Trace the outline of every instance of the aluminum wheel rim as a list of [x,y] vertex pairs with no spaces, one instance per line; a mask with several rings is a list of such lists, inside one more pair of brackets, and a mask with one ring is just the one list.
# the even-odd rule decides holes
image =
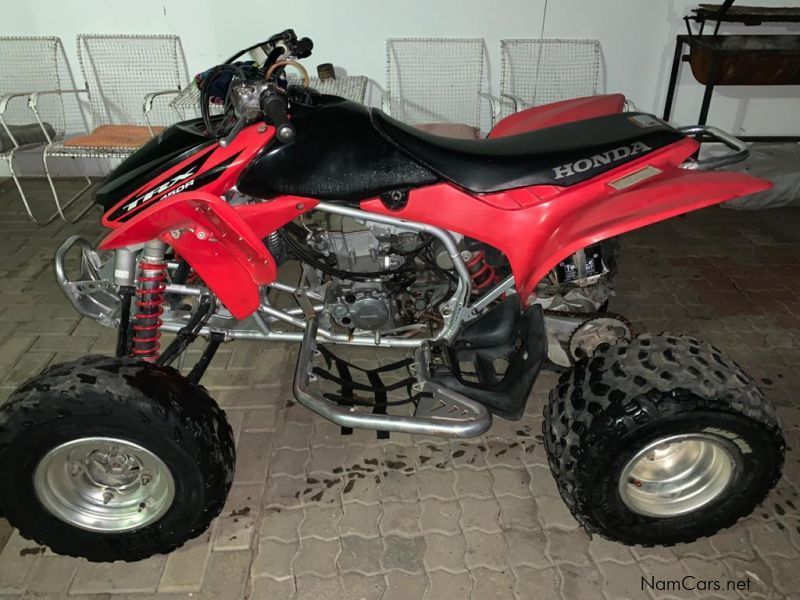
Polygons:
[[174,478],[165,463],[152,452],[137,444],[123,439],[104,437],[88,437],[70,441],[50,450],[38,464],[34,473],[34,489],[39,500],[48,512],[65,522],[82,529],[106,533],[117,533],[143,528],[153,523],[163,516],[172,504],[175,494]]
[[619,482],[619,493],[626,506],[633,511],[647,516],[662,517],[678,516],[702,509],[717,500],[727,489],[733,478],[735,467],[734,451],[729,442],[708,434],[688,434],[661,438],[647,445],[629,460],[622,472]]

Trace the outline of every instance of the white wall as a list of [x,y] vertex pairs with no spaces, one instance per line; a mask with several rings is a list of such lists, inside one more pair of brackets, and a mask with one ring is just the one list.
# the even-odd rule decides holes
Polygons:
[[[689,0],[549,0],[545,17],[545,0],[408,0],[387,2],[383,0],[294,0],[285,2],[248,0],[138,0],[130,3],[107,0],[19,0],[4,2],[0,35],[58,35],[64,41],[76,78],[80,78],[74,40],[77,33],[177,33],[182,39],[191,74],[213,65],[235,51],[288,27],[315,40],[315,52],[309,63],[331,62],[352,74],[365,74],[382,86],[385,78],[385,38],[406,36],[483,37],[489,49],[493,91],[497,93],[499,82],[499,40],[508,37],[539,37],[544,19],[544,37],[597,38],[602,44],[606,66],[607,90],[624,92],[641,110],[661,113],[676,33],[685,31],[682,16],[697,3]],[[708,122],[739,133],[760,134],[800,133],[800,87],[740,88],[717,88]],[[672,121],[684,124],[696,122],[702,91],[684,63]],[[747,0],[747,4],[800,6],[800,0]],[[800,26],[769,28],[779,33],[800,32]]]

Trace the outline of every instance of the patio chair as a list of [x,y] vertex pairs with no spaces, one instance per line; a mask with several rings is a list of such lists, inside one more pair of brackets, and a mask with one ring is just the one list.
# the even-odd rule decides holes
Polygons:
[[[489,94],[485,68],[486,54],[484,41],[478,38],[464,39],[434,38],[395,38],[386,40],[387,72],[386,90],[383,97],[383,110],[400,120],[432,133],[454,137],[478,138],[482,127],[490,128],[494,115],[494,102]],[[488,114],[484,108],[488,105],[491,110]]]
[[175,115],[169,104],[169,96],[177,95],[186,85],[188,78],[180,38],[172,35],[79,35],[77,39],[78,53],[86,89],[36,93],[31,96],[31,106],[38,117],[41,97],[49,93],[62,94],[76,94],[87,101],[91,111],[91,127],[87,134],[60,140],[51,140],[44,150],[43,161],[58,213],[64,221],[74,222],[91,208],[91,203],[72,219],[67,219],[63,210],[83,195],[87,189],[82,190],[62,206],[50,170],[48,159],[58,157],[113,160],[125,158],[174,121]]
[[15,161],[17,153],[39,148],[53,140],[63,138],[65,130],[64,108],[59,95],[51,96],[39,105],[40,125],[28,106],[28,99],[33,92],[45,90],[61,90],[62,86],[70,80],[69,68],[61,40],[56,37],[0,37],[0,159],[8,164],[9,171],[23,202],[26,211],[33,222],[39,224],[49,223],[58,214],[55,213],[41,223],[35,216],[15,167]]
[[503,116],[526,108],[575,98],[595,95],[598,91],[602,64],[601,47],[599,41],[586,39],[501,39],[501,95]]

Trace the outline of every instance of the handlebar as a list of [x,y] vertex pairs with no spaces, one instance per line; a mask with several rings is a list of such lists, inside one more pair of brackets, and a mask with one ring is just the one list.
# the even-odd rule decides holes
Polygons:
[[275,126],[277,139],[284,143],[288,143],[294,140],[296,133],[294,126],[290,122],[287,109],[287,102],[285,97],[274,92],[266,91],[262,95],[260,101],[261,110],[264,114],[268,122]]

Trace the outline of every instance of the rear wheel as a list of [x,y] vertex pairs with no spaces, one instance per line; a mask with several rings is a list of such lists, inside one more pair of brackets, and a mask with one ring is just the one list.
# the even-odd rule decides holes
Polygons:
[[545,410],[544,437],[551,469],[563,498],[576,518],[590,531],[628,544],[665,545],[691,541],[729,526],[753,510],[779,479],[784,457],[784,439],[771,405],[741,368],[712,346],[687,336],[643,335],[613,346],[605,345],[562,376]]
[[139,560],[154,554],[169,552],[206,530],[212,519],[221,511],[232,482],[235,458],[233,436],[223,413],[202,387],[189,382],[173,369],[134,360],[91,356],[51,367],[19,388],[0,411],[0,511],[21,533],[61,554],[85,557],[92,561]]

